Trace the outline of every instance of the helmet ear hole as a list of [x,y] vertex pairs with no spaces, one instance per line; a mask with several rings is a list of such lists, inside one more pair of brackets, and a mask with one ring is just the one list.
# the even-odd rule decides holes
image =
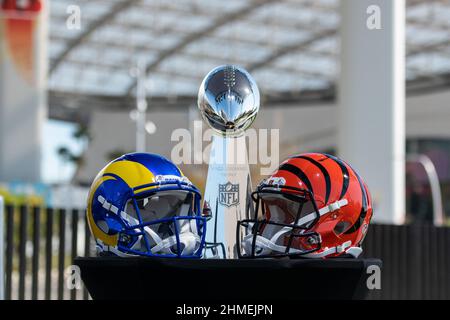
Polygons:
[[99,220],[98,222],[97,220],[97,225],[101,231],[102,231],[107,234],[109,233],[109,227],[106,221],[104,220]]
[[333,231],[334,231],[335,234],[339,236],[340,235],[344,232],[350,227],[350,223],[347,221],[341,221],[337,223]]

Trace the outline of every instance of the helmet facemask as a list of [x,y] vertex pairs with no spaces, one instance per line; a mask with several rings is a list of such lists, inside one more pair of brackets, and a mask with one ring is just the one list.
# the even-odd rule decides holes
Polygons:
[[284,256],[299,256],[317,251],[321,248],[321,239],[318,233],[311,230],[320,217],[315,201],[310,192],[306,190],[285,186],[272,186],[262,185],[251,195],[256,204],[254,219],[243,220],[238,222],[237,239],[239,256],[243,258],[248,257],[257,258]]
[[[119,232],[118,250],[130,254],[165,257],[181,257],[188,258],[200,257],[204,246],[206,231],[206,219],[200,215],[200,195],[197,189],[190,187],[179,188],[172,186],[164,186],[158,185],[158,188],[152,188],[148,191],[135,193],[138,188],[134,189],[132,195],[126,203],[120,215],[124,226]],[[149,186],[141,186],[139,189],[147,189]]]

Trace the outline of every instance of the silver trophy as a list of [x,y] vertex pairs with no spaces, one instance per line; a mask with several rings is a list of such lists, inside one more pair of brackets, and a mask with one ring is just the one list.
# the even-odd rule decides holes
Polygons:
[[245,219],[247,214],[252,212],[253,204],[250,197],[251,191],[251,183],[245,136],[245,132],[255,119],[260,107],[260,97],[258,88],[254,80],[249,73],[242,68],[231,65],[223,65],[215,68],[206,75],[200,87],[198,97],[198,106],[204,120],[216,133],[212,138],[207,179],[204,197],[204,210],[210,211],[212,216],[207,229],[207,242],[216,245],[211,245],[212,257],[237,258],[236,245],[236,226],[238,220]]

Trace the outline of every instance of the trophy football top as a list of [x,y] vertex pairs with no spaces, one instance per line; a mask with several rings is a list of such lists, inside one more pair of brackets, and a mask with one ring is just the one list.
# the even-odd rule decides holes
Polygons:
[[203,118],[213,130],[223,135],[240,135],[252,124],[259,110],[260,102],[260,97],[258,88],[254,80],[249,73],[242,68],[232,65],[224,65],[216,68],[209,72],[204,79],[200,87],[198,97],[198,106],[201,112]]

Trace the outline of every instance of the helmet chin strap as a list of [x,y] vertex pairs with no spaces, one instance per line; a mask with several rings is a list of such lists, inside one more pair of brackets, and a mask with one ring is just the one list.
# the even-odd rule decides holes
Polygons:
[[359,247],[353,247],[351,246],[351,242],[350,240],[346,242],[345,242],[339,246],[336,246],[331,248],[327,248],[324,250],[320,252],[314,252],[307,254],[303,255],[304,257],[309,258],[320,258],[325,257],[331,254],[341,253],[345,253],[349,254],[355,258],[356,258],[362,253],[362,249]]
[[[196,227],[195,221],[180,221],[180,231],[178,237],[180,244],[184,246],[180,254],[189,255],[194,254],[201,240],[199,236],[196,232],[197,228]],[[155,246],[151,248],[152,253],[163,253],[174,254],[172,248],[177,245],[177,236],[173,235],[163,239],[158,235],[155,231],[148,227],[144,227],[145,232],[153,239],[156,244]],[[196,229],[192,229],[194,224]]]
[[[268,254],[272,251],[282,253],[286,253],[286,246],[277,245],[276,242],[281,235],[289,231],[292,228],[290,228],[282,233],[277,232],[278,236],[276,241],[274,238],[268,239],[262,236],[257,235],[255,241],[255,248],[263,250],[257,253],[260,255]],[[243,241],[243,245],[246,252],[251,252],[253,243],[253,234],[249,234],[244,237]],[[302,251],[294,248],[290,248],[289,253],[301,253]]]
[[[180,233],[179,237],[180,243],[185,246],[180,254],[188,255],[192,255],[196,251],[197,245],[200,241],[200,237],[191,232],[187,233]],[[172,248],[177,245],[177,239],[175,235],[164,239],[161,239],[158,243],[157,241],[157,245],[151,248],[152,253],[161,253],[159,252],[173,254]]]
[[[184,246],[181,252],[182,255],[191,255],[195,253],[201,241],[199,234],[198,236],[196,221],[194,220],[186,220],[180,219],[179,222],[180,231],[178,237],[180,244]],[[155,231],[148,226],[143,227],[145,233],[157,244],[151,248],[150,247],[151,252],[155,254],[161,253],[170,254],[175,254],[172,249],[173,247],[177,245],[177,236],[173,235],[165,238],[160,237]],[[116,214],[119,214],[119,209],[110,203],[103,197],[99,195],[98,200],[104,208]],[[138,225],[140,222],[122,210],[120,213],[121,217],[125,219],[129,222]],[[140,241],[137,241],[132,249],[139,249]]]
[[[341,253],[347,253],[356,258],[362,253],[362,249],[359,247],[351,247],[351,241],[347,241],[341,245],[330,248],[326,248],[320,252],[314,252],[302,255],[302,257],[309,258],[322,258],[332,254]],[[277,245],[272,239],[268,239],[258,235],[255,241],[255,247],[263,250],[257,254],[261,255],[269,254],[272,251],[282,253],[286,253],[286,246]],[[251,252],[253,240],[253,234],[249,234],[245,236],[243,241],[245,252]],[[288,253],[292,254],[301,253],[304,251],[293,248],[290,248]]]
[[[276,243],[281,236],[292,230],[291,226],[286,226],[277,232],[269,239],[259,235],[256,236],[255,243],[255,248],[262,250],[257,255],[263,255],[268,254],[272,251],[281,253],[285,253],[287,248],[286,246],[278,245]],[[330,248],[326,248],[320,252],[315,252],[303,255],[303,257],[310,258],[318,258],[325,257],[331,254],[346,252],[356,258],[362,253],[362,249],[359,247],[351,247],[351,241],[347,241],[340,245]],[[319,210],[319,217],[331,212],[335,211],[348,204],[347,199],[342,199],[324,207]],[[251,253],[252,249],[254,236],[251,232],[245,236],[243,240],[243,245],[245,252]],[[317,216],[316,212],[305,215],[305,216],[297,221],[296,226],[302,226],[314,220]],[[304,251],[294,248],[290,248],[288,252],[293,254],[297,253],[301,253]],[[254,224],[249,224],[248,228],[251,229]]]

